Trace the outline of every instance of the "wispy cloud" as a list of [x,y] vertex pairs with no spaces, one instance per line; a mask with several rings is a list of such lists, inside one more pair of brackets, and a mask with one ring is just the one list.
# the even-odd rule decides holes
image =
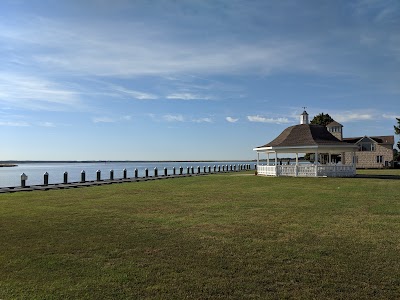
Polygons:
[[335,114],[334,119],[339,122],[350,122],[361,121],[370,120],[374,119],[374,114],[370,113],[350,112],[343,112],[339,114]]
[[290,119],[284,118],[268,118],[257,115],[252,115],[254,116],[247,116],[248,121],[253,122],[267,123],[276,124],[285,124],[290,123],[292,122],[288,120]]
[[0,126],[4,126],[17,127],[25,127],[30,126],[32,125],[27,122],[21,121],[0,121]]
[[209,96],[205,96],[189,93],[174,93],[172,94],[171,94],[166,97],[167,99],[182,100],[210,100],[213,98]]
[[56,127],[54,123],[50,122],[39,122],[38,125],[42,127]]
[[184,122],[185,120],[185,118],[181,115],[174,115],[169,114],[162,116],[162,118],[164,121],[171,122]]
[[151,93],[147,93],[133,90],[125,88],[120,86],[112,85],[111,87],[113,90],[123,94],[125,94],[136,99],[141,100],[152,100],[160,98],[158,96]]
[[93,123],[112,123],[117,122],[117,120],[109,117],[93,117],[92,119]]
[[109,123],[124,122],[129,121],[133,118],[132,117],[128,115],[124,115],[126,116],[116,117],[102,116],[94,117],[92,118],[92,122],[95,123]]
[[201,118],[193,119],[192,122],[199,123],[213,123],[213,120],[211,118],[207,117],[203,118]]
[[400,118],[400,114],[396,115],[392,114],[383,114],[382,117],[386,119],[393,119],[393,120],[397,118]]
[[11,106],[39,110],[57,110],[76,109],[82,105],[78,93],[72,90],[67,89],[59,84],[45,79],[33,76],[21,75],[13,73],[6,73],[2,72],[0,75],[0,102],[5,103]]
[[227,121],[231,123],[234,123],[238,121],[240,119],[238,118],[234,118],[229,116],[225,118],[226,120]]
[[68,72],[105,76],[162,75],[193,73],[222,73],[255,70],[259,72],[267,73],[273,70],[282,70],[289,66],[309,70],[313,69],[312,57],[315,47],[307,47],[304,41],[283,40],[277,38],[271,42],[246,43],[224,39],[214,40],[177,39],[168,29],[143,27],[141,23],[123,22],[105,22],[100,25],[84,24],[65,24],[42,18],[38,19],[32,18],[27,25],[25,20],[16,28],[14,23],[12,29],[0,31],[0,36],[9,44],[18,48],[27,47],[35,47],[35,54],[21,63],[28,65],[35,64],[42,67],[54,68]]

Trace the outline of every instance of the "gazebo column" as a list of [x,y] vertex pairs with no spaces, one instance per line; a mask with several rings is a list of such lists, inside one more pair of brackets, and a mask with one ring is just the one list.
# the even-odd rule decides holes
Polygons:
[[259,152],[257,152],[257,170],[258,172],[259,160]]
[[314,162],[315,166],[314,165],[315,169],[315,175],[317,178],[318,174],[318,148],[315,153],[315,158]]
[[267,166],[271,165],[270,164],[269,157],[269,152],[267,152]]
[[328,155],[328,164],[331,164],[331,152],[329,152]]
[[276,150],[275,153],[275,176],[278,176],[278,167],[277,162],[278,156]]
[[298,175],[298,154],[296,151],[296,157],[295,172],[295,177],[299,176]]

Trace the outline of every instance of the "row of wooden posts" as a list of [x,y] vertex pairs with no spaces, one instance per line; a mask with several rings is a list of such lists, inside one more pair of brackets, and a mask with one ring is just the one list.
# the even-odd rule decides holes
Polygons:
[[[214,165],[211,169],[211,166],[206,167],[205,165],[203,168],[203,173],[212,173],[213,168],[213,173],[222,172],[234,172],[244,170],[251,170],[251,164],[242,164],[240,165],[225,165],[219,166]],[[26,182],[28,177],[25,173],[21,173],[21,187],[26,187]],[[44,172],[43,185],[49,185],[49,176],[48,172]],[[194,167],[186,167],[186,174],[195,174],[195,170]],[[86,182],[86,172],[82,169],[81,174],[80,182]],[[68,185],[68,172],[63,172],[63,183]],[[96,181],[102,181],[101,176],[101,171],[97,169],[96,174]],[[123,177],[120,179],[128,179],[128,173],[127,169],[123,169]],[[109,180],[114,180],[114,170],[110,170],[109,176]],[[158,170],[155,166],[153,175],[155,178],[159,176]],[[146,178],[149,177],[149,170],[147,167],[144,171],[145,173],[144,177]],[[184,175],[184,168],[179,166],[179,175]],[[178,175],[177,170],[174,166],[172,169],[172,175]],[[134,178],[139,178],[138,173],[138,169],[134,169]],[[164,167],[164,172],[163,176],[168,176],[168,169]],[[199,165],[197,168],[197,174],[201,174],[201,168]],[[254,169],[256,169],[256,165],[254,165]]]

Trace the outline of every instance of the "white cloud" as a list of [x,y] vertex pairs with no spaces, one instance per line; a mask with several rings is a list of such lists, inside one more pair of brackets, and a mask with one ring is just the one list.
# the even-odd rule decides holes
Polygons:
[[213,97],[199,95],[190,93],[175,93],[171,94],[166,97],[167,99],[182,100],[211,100],[212,98]]
[[158,99],[158,96],[155,95],[150,93],[146,93],[128,89],[120,86],[117,86],[113,85],[112,87],[114,90],[123,94],[126,94],[136,99],[141,100],[151,100]]
[[383,114],[382,117],[386,119],[392,119],[394,120],[396,118],[400,118],[400,115],[387,114]]
[[92,122],[97,123],[114,123],[124,121],[129,121],[133,118],[131,116],[127,115],[126,116],[116,117],[103,116],[101,117],[94,117],[92,118]]
[[55,127],[55,124],[51,122],[41,122],[37,125],[44,127]]
[[346,122],[361,121],[370,120],[374,119],[374,115],[370,113],[366,113],[348,112],[342,112],[344,113],[337,114],[334,118],[336,121],[341,122]]
[[213,123],[213,120],[210,118],[207,117],[203,118],[193,119],[192,121],[196,123]]
[[253,116],[247,116],[247,119],[251,122],[271,123],[274,124],[283,124],[290,123],[290,121],[286,118],[267,118],[257,115]]
[[92,120],[94,123],[111,123],[116,122],[116,120],[112,118],[108,117],[96,117],[92,118]]
[[0,72],[0,102],[7,103],[7,105],[37,110],[62,110],[80,107],[81,105],[78,93],[72,90],[67,89],[54,82],[41,78],[33,76],[22,75]]
[[181,115],[173,115],[167,114],[169,115],[165,115],[161,118],[164,120],[168,122],[184,122],[185,120],[183,116]]
[[234,123],[238,121],[240,119],[236,118],[230,117],[229,116],[225,118],[226,120],[227,121],[231,123]]
[[28,123],[23,121],[0,121],[0,126],[4,126],[17,127],[23,127],[32,126]]
[[[217,73],[238,72],[249,70],[266,73],[275,70],[282,70],[289,67],[306,70],[315,69],[315,65],[312,61],[316,47],[312,47],[302,41],[285,40],[276,37],[273,42],[245,43],[226,39],[212,40],[179,39],[175,37],[177,30],[169,31],[165,28],[152,29],[141,24],[126,21],[114,22],[104,22],[100,24],[85,23],[65,24],[44,18],[34,19],[25,22],[21,22],[19,27],[13,24],[13,28],[0,30],[0,37],[11,47],[21,48],[35,47],[35,55],[22,58],[22,64],[29,65],[34,65],[60,71],[103,76],[160,75],[171,76],[175,74],[200,73]],[[133,90],[133,97],[141,97],[140,93],[135,95]]]

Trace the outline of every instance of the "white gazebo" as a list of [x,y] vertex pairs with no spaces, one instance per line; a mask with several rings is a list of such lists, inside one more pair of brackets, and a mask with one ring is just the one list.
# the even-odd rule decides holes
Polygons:
[[[309,124],[308,119],[308,115],[305,110],[300,117],[300,125],[291,126],[285,129],[279,136],[269,143],[253,149],[257,154],[257,172],[259,175],[276,176],[295,176],[316,177],[320,176],[335,177],[350,177],[355,176],[356,172],[354,161],[354,154],[358,146],[341,141],[331,134],[325,126]],[[299,153],[314,153],[314,163],[309,163],[299,164]],[[295,164],[283,164],[277,157],[282,154],[289,155],[295,155]],[[344,153],[349,153],[352,157],[351,164],[345,165]],[[266,164],[260,164],[260,154],[266,154]],[[333,162],[332,155],[341,155],[341,162]],[[327,160],[319,159],[327,156]]]

